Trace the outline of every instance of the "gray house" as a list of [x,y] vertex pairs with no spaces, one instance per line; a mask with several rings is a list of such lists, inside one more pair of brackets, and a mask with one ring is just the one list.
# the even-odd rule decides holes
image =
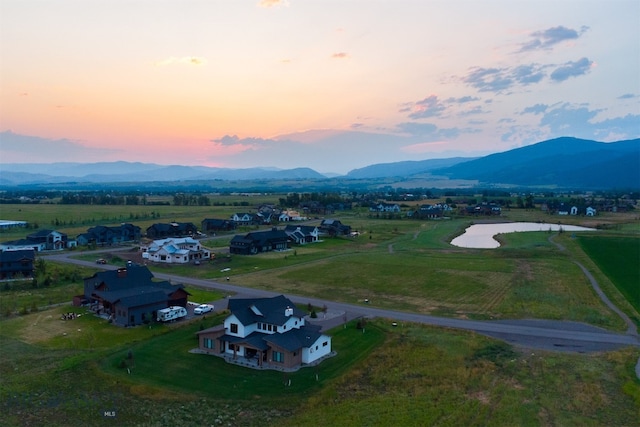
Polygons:
[[156,311],[172,306],[179,306],[186,307],[189,294],[182,285],[173,285],[167,281],[153,281],[153,275],[147,267],[134,264],[130,264],[125,268],[98,272],[92,276],[84,279],[84,295],[74,298],[74,304],[89,304],[91,308],[99,314],[107,315],[113,323],[123,326],[133,326],[149,322],[156,318]]

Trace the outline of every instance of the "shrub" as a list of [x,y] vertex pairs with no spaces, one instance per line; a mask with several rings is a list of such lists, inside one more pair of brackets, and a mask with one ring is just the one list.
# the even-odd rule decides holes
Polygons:
[[501,342],[490,343],[476,350],[471,357],[471,361],[487,360],[492,362],[501,367],[504,361],[513,359],[517,357],[517,353],[513,349],[511,345],[500,341]]

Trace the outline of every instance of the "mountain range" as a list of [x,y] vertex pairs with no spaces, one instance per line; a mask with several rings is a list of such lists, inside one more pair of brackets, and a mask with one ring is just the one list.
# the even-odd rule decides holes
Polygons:
[[454,188],[462,184],[467,187],[514,187],[576,189],[640,189],[640,139],[627,140],[607,143],[568,137],[562,137],[507,151],[478,158],[466,158],[462,157],[376,164],[353,170],[342,176],[327,176],[305,167],[291,169],[261,168],[229,169],[199,166],[161,165],[147,163],[127,162],[25,164],[0,164],[0,188],[32,186],[39,187],[66,184],[113,184],[136,183],[243,182],[260,181],[264,184],[277,181],[281,183],[289,181],[321,182],[329,186],[333,180],[343,185],[361,181],[376,182],[422,182],[424,187],[429,187],[429,183],[438,182],[438,188]]

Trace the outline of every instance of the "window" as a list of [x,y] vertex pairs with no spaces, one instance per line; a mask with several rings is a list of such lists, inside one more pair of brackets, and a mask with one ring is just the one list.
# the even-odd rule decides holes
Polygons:
[[323,342],[322,346],[323,344],[323,348],[324,347],[328,345],[328,341],[324,341],[326,342]]
[[284,354],[280,352],[274,351],[273,352],[273,361],[275,362],[284,363]]
[[204,347],[209,349],[213,349],[214,347],[214,342],[212,339],[208,338],[204,338],[203,343],[204,343]]
[[230,332],[233,333],[238,333],[238,324],[232,323],[230,325]]

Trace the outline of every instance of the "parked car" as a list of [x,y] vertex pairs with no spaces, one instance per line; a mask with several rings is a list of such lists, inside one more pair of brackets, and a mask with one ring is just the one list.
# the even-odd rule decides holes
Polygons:
[[107,261],[104,259],[97,259],[96,262],[98,264],[107,264]]
[[202,304],[200,305],[194,309],[194,314],[198,315],[200,314],[204,314],[213,311],[214,307],[213,305],[207,304]]

